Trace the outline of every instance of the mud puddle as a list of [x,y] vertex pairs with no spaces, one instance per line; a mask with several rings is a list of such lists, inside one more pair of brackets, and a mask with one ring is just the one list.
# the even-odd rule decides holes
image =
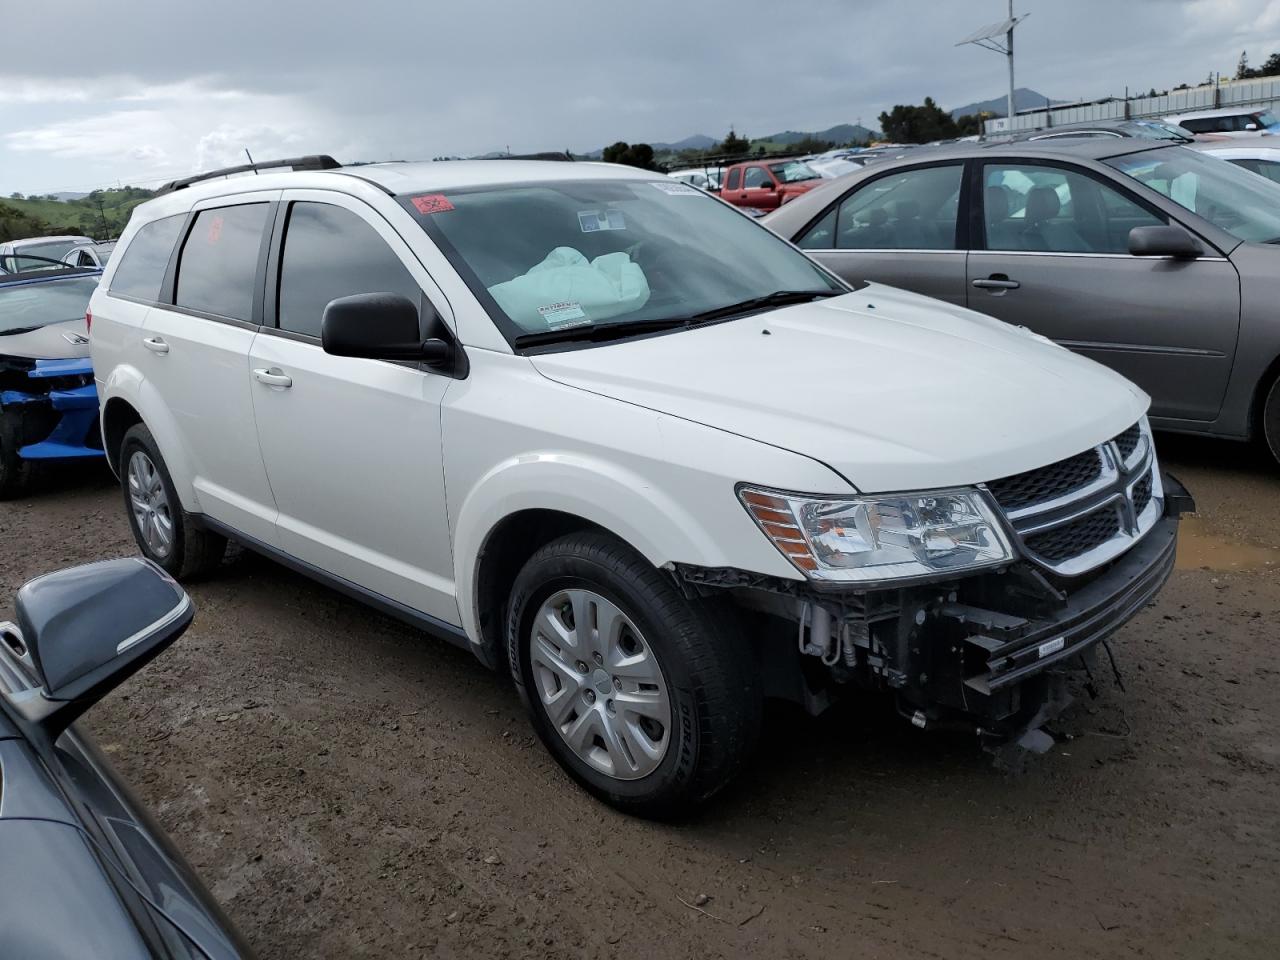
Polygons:
[[1209,569],[1217,571],[1243,571],[1280,567],[1280,550],[1231,540],[1212,531],[1201,517],[1192,515],[1183,517],[1180,524],[1176,563],[1177,569]]

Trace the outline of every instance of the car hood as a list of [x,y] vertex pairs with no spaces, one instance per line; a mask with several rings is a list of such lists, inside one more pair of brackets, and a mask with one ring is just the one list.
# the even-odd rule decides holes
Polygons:
[[66,359],[85,358],[90,355],[89,348],[88,330],[84,318],[78,318],[47,325],[25,333],[0,334],[0,355],[34,359]]
[[876,492],[975,484],[1042,466],[1112,438],[1140,419],[1150,398],[1118,374],[1024,330],[965,309],[872,283],[858,292],[691,330],[573,351],[531,356],[535,368],[552,380],[787,449],[829,465],[861,491]]

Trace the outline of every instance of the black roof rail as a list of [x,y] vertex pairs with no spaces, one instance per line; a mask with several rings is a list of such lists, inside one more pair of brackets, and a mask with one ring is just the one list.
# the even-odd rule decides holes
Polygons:
[[321,154],[246,164],[214,170],[165,183],[157,192],[157,197],[206,180],[242,173],[273,169],[288,168],[294,171],[323,170],[338,169],[343,165],[328,155]]

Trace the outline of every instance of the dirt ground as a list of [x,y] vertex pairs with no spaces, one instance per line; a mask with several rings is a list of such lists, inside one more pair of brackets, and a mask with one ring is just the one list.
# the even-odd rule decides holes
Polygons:
[[[1251,449],[1227,443],[1161,438],[1162,454],[1199,501],[1200,514],[1186,522],[1179,569],[1159,600],[1122,631],[1115,647],[1129,692],[1105,684],[1100,699],[1075,706],[1060,729],[1074,734],[1019,774],[999,773],[968,740],[922,733],[878,709],[854,703],[814,721],[786,710],[771,711],[762,747],[743,781],[690,824],[656,825],[616,815],[575,788],[533,738],[512,688],[468,656],[248,553],[231,558],[217,578],[192,588],[199,612],[187,636],[88,715],[88,726],[263,957],[917,958],[1280,957],[1280,578],[1280,474]],[[6,602],[24,579],[60,566],[133,552],[118,490],[105,471],[79,469],[24,502],[0,504],[0,593]]]

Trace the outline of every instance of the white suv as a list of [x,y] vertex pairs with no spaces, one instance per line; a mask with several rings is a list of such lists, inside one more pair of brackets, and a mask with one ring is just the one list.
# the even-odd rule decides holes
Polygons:
[[764,697],[788,698],[817,713],[841,693],[878,691],[918,727],[963,727],[989,743],[1046,740],[1038,728],[1065,702],[1064,675],[1152,598],[1170,573],[1184,492],[1160,473],[1144,415],[1149,398],[1116,374],[1017,327],[876,284],[854,290],[723,202],[657,174],[604,164],[485,161],[338,167],[326,158],[302,159],[289,172],[175,184],[136,210],[92,302],[91,336],[107,456],[124,481],[127,511],[141,552],[180,578],[212,571],[229,537],[467,648],[492,668],[507,663],[543,741],[569,773],[597,795],[630,812],[668,815],[712,794],[740,767],[756,736]]

